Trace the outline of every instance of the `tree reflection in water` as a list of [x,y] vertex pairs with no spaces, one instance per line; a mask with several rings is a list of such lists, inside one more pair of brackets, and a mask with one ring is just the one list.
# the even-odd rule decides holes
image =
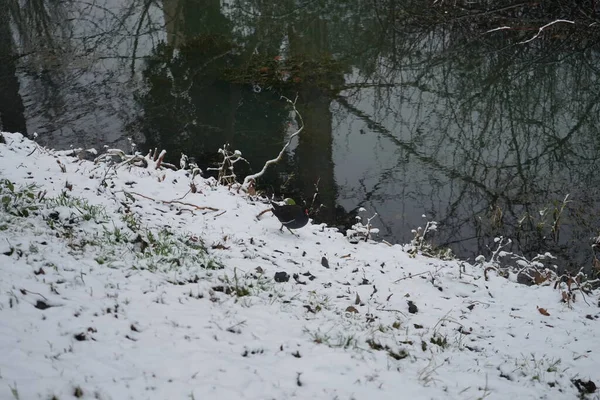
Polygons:
[[[3,64],[2,123],[6,128],[41,132],[41,142],[55,147],[125,145],[130,135],[143,147],[164,147],[174,159],[183,151],[205,165],[215,162],[216,150],[227,141],[251,162],[240,174],[258,170],[266,160],[276,154],[295,124],[281,96],[296,97],[307,129],[282,162],[258,183],[269,192],[283,193],[310,202],[316,185],[323,208],[316,219],[345,226],[353,219],[347,212],[361,206],[379,214],[383,236],[391,241],[408,242],[413,228],[425,224],[422,214],[441,223],[435,242],[466,258],[486,253],[495,235],[513,238],[513,249],[528,256],[547,250],[558,256],[560,266],[589,266],[591,238],[599,234],[599,108],[597,15],[593,1],[520,3],[507,1],[482,2],[364,1],[265,1],[165,0],[30,2],[10,0],[0,19],[12,21],[0,33],[0,58],[10,61]],[[575,22],[552,24],[540,33],[538,28],[560,18]],[[570,201],[562,208],[567,193]]]

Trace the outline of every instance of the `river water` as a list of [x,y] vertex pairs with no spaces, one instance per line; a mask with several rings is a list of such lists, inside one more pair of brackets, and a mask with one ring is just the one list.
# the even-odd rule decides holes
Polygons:
[[[460,4],[445,9],[444,2],[286,1],[143,0],[29,1],[9,0],[11,7],[0,7],[0,113],[3,130],[36,133],[38,142],[55,148],[86,147],[163,148],[174,163],[184,151],[205,169],[219,160],[217,149],[226,143],[241,151],[249,164],[236,163],[238,176],[260,170],[264,162],[277,154],[298,123],[282,95],[295,100],[305,126],[282,160],[259,181],[259,190],[289,196],[313,206],[313,218],[348,228],[359,207],[363,207],[385,240],[406,243],[413,238],[412,230],[436,220],[440,229],[430,238],[436,246],[447,247],[464,259],[491,252],[499,235],[514,240],[509,249],[529,257],[549,250],[561,268],[590,267],[593,258],[592,239],[600,234],[600,67],[599,49],[594,22],[582,33],[581,10],[536,5],[512,6],[498,14],[484,14]],[[553,11],[577,23],[557,22],[539,32],[539,28],[555,18]]]

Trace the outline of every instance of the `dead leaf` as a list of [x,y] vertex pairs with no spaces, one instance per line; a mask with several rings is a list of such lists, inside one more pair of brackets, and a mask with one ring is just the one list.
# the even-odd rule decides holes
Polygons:
[[344,255],[339,258],[343,258],[342,259],[351,257],[351,256],[350,252],[349,254]]
[[360,297],[359,297],[358,293],[356,294],[355,305],[359,305],[361,301]]
[[548,280],[547,276],[542,275],[540,272],[536,271],[534,273],[534,281],[536,285],[539,285],[543,283]]
[[358,311],[354,306],[350,306],[348,307],[347,307],[345,311],[347,312],[358,313]]
[[550,315],[547,310],[543,308],[537,307],[537,308],[540,313],[541,314],[545,316],[550,316]]

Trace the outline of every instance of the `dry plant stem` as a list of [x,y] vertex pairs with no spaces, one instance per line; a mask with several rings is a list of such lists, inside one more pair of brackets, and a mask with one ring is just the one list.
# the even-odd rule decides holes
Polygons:
[[409,279],[426,274],[431,274],[431,272],[429,271],[426,271],[419,273],[408,276],[395,280],[394,283],[397,283],[403,280]]
[[133,192],[124,192],[126,193],[133,194],[153,201],[158,202],[165,204],[179,204],[191,207],[197,210],[201,210],[220,211],[218,210],[220,209],[207,206],[201,207],[203,206],[199,206],[189,203],[183,202],[176,200],[159,200],[139,193]]
[[263,211],[256,216],[257,219],[260,219],[261,216],[266,213],[269,212],[274,211],[272,210],[274,209],[271,208],[267,209]]
[[41,296],[44,300],[48,301],[48,300],[45,296],[40,293],[31,291],[26,289],[20,289],[28,293],[37,295]]
[[304,127],[304,123],[301,115],[296,108],[297,95],[293,101],[286,97],[282,96],[288,103],[292,105],[294,113],[295,113],[300,121],[300,125],[299,129],[290,136],[287,142],[283,147],[277,157],[266,162],[263,167],[258,173],[246,176],[242,185],[243,187],[247,187],[251,180],[255,180],[263,175],[266,171],[269,165],[274,164],[280,161],[285,151],[291,143],[292,139],[300,134]]

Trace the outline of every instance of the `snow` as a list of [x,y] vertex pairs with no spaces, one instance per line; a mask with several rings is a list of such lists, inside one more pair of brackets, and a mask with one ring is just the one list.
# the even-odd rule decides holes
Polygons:
[[[16,133],[3,133],[7,144],[0,144],[0,178],[15,182],[15,193],[34,183],[33,198],[9,199],[19,207],[0,211],[0,399],[68,398],[107,399],[454,399],[573,399],[580,395],[572,380],[599,382],[598,294],[578,295],[575,302],[564,303],[552,284],[525,287],[489,271],[484,279],[485,259],[479,256],[475,265],[455,260],[439,260],[409,253],[405,246],[363,241],[352,243],[334,229],[312,223],[292,234],[279,231],[280,223],[269,213],[256,217],[269,207],[266,202],[185,172],[86,161],[43,148]],[[276,282],[276,272],[288,273],[289,281]],[[12,215],[34,203],[27,216]],[[586,398],[599,399],[597,390]],[[198,251],[203,243],[209,255]],[[192,178],[197,191],[190,191]]]

